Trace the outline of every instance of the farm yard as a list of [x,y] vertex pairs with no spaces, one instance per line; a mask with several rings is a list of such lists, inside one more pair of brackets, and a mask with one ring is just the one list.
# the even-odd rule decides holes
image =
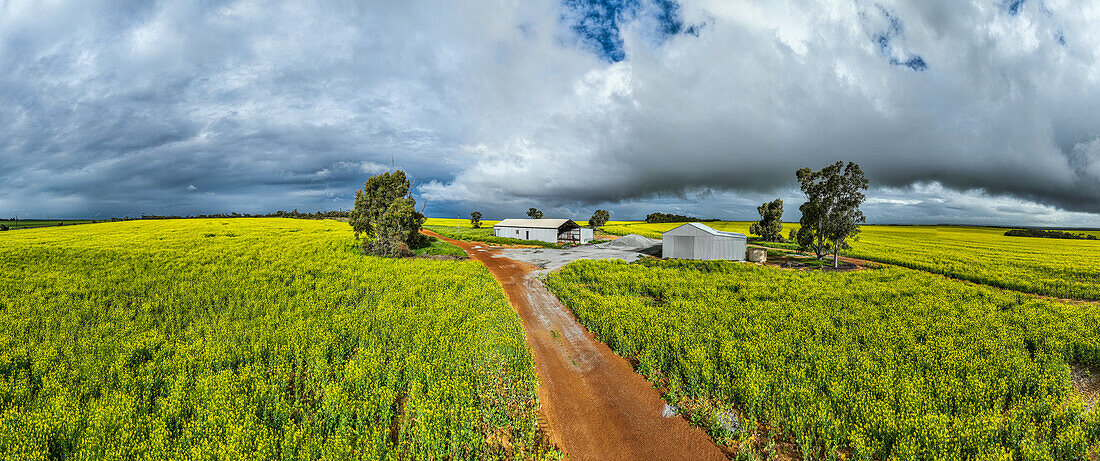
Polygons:
[[552,453],[538,427],[537,379],[520,324],[499,285],[479,262],[375,258],[362,255],[346,222],[282,219],[205,219],[126,222],[9,232],[0,236],[0,429],[0,459],[409,459],[539,458]]

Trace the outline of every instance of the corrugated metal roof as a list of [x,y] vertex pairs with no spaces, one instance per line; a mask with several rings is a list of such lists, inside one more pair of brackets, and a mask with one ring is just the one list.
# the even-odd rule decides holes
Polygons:
[[504,219],[493,226],[496,227],[508,227],[531,228],[548,228],[555,229],[559,228],[572,220],[566,219]]
[[732,232],[720,231],[714,229],[706,225],[699,222],[691,222],[685,224],[681,226],[677,226],[677,228],[685,226],[691,226],[708,233],[714,235],[719,236],[723,236],[741,238],[748,238],[744,234]]

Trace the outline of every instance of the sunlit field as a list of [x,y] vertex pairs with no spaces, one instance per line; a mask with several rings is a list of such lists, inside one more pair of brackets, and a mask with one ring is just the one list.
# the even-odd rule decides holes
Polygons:
[[[970,281],[1026,292],[1058,297],[1100,301],[1100,241],[1017,237],[1006,237],[1002,228],[942,226],[863,226],[857,240],[849,242],[853,248],[844,255],[924,270]],[[678,226],[683,223],[627,223],[603,227],[606,232],[621,235],[636,233],[653,238],[660,238],[660,233]],[[716,222],[706,224],[716,229],[747,234],[752,222]],[[784,236],[799,225],[784,223]]]
[[1100,241],[1017,237],[1004,237],[1005,228],[875,226],[860,234],[860,240],[847,255],[920,269],[981,283],[1015,290],[1066,298],[1100,300]]
[[1100,366],[1100,306],[1084,303],[1066,304],[974,285],[900,267],[840,273],[804,272],[726,262],[660,261],[630,264],[606,261],[579,261],[550,275],[547,284],[587,327],[661,389],[669,400],[723,445],[766,452],[773,443],[791,443],[804,459],[1083,459],[1100,446],[1100,410],[1071,388],[1070,366]]
[[536,377],[520,324],[500,287],[481,264],[468,261],[386,260],[362,255],[346,222],[282,219],[207,219],[127,222],[28,230],[0,234],[0,443],[0,459],[389,459],[538,457],[541,449],[537,420]]

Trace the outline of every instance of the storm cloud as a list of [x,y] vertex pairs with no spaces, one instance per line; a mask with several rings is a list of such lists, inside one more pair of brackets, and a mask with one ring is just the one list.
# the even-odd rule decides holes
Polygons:
[[811,1],[531,0],[467,2],[36,2],[0,1],[0,205],[0,214],[74,216],[350,208],[354,189],[370,174],[399,166],[415,177],[417,197],[429,215],[456,216],[480,208],[489,218],[516,215],[530,205],[583,218],[596,207],[609,208],[617,218],[635,218],[657,210],[749,219],[762,200],[780,195],[797,207],[794,170],[844,160],[859,162],[872,180],[867,216],[874,222],[979,222],[1100,226],[1100,29],[1100,3],[1061,1]]

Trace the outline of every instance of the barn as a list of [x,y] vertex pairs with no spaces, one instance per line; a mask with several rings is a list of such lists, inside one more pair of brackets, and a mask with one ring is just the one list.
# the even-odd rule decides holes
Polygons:
[[664,233],[662,239],[662,257],[669,258],[709,260],[725,260],[744,261],[746,256],[747,238],[744,234],[729,232],[719,231],[701,223],[695,222],[684,224]]
[[534,240],[552,243],[587,243],[593,239],[593,229],[583,228],[570,219],[505,219],[494,225],[494,236],[526,240]]

